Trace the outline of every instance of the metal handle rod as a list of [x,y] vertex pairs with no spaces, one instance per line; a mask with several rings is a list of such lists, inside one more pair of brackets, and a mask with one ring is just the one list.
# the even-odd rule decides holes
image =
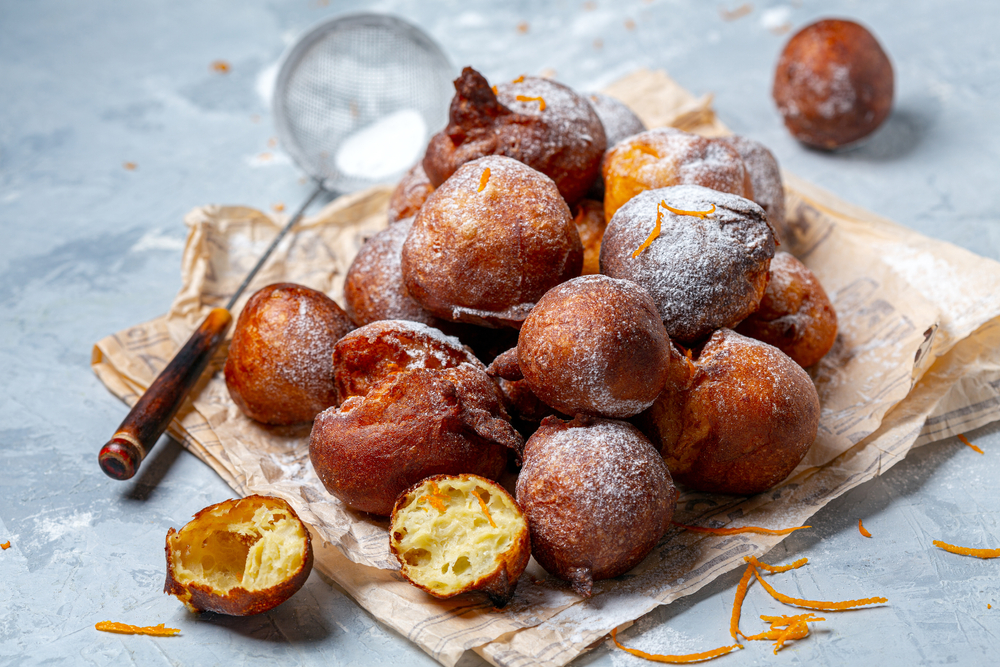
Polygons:
[[198,381],[215,352],[224,340],[232,320],[231,309],[282,239],[301,218],[308,207],[323,190],[322,183],[316,180],[316,188],[274,239],[231,297],[225,308],[214,308],[135,404],[107,444],[99,452],[99,463],[103,471],[114,479],[125,480],[133,477],[144,459],[163,433],[188,394]]

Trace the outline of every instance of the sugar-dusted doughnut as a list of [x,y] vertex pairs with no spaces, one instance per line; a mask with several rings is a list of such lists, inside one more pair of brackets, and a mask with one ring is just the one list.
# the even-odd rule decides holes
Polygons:
[[757,309],[768,279],[768,267],[775,248],[773,233],[762,208],[750,200],[696,185],[683,185],[642,192],[623,206],[610,221],[602,242],[601,269],[605,275],[634,281],[650,293],[671,338],[686,343],[694,342],[721,327],[732,327]]

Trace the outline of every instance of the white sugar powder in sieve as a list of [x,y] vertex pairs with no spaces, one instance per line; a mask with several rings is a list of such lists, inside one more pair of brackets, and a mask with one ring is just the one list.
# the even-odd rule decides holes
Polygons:
[[423,118],[420,113],[412,109],[404,109],[388,115],[347,137],[336,154],[336,167],[343,175],[374,180],[390,177],[407,169],[417,160],[425,145],[427,128]]

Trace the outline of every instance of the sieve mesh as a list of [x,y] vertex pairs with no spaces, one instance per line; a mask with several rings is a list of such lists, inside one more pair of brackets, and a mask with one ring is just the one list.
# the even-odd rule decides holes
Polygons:
[[317,26],[300,39],[285,58],[278,75],[273,100],[273,109],[279,140],[300,167],[322,183],[327,191],[350,192],[381,182],[393,182],[421,156],[431,134],[445,127],[449,101],[452,95],[452,67],[439,47],[418,29],[397,18],[384,15],[362,14],[335,18]]

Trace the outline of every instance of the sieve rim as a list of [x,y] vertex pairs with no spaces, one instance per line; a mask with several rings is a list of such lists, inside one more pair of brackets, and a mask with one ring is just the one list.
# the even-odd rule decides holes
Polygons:
[[[406,39],[424,49],[437,63],[440,70],[454,76],[455,68],[438,43],[420,28],[395,15],[370,12],[361,12],[338,15],[319,21],[306,30],[282,55],[271,98],[271,110],[279,143],[299,167],[325,190],[329,192],[358,190],[366,186],[351,188],[337,187],[337,179],[327,178],[323,174],[315,172],[311,161],[295,137],[284,103],[287,86],[292,75],[312,46],[334,30],[340,30],[346,27],[389,27]],[[372,181],[367,185],[373,185],[376,181]]]

